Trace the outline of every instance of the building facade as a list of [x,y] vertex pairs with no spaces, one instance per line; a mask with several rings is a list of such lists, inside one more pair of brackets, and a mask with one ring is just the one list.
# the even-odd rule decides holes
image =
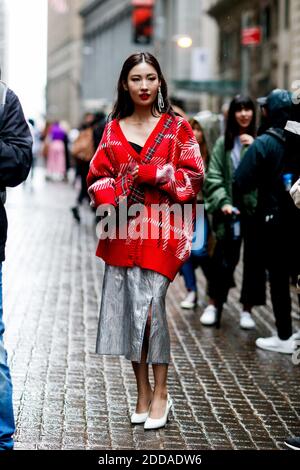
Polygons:
[[[193,90],[188,90],[181,84],[185,81],[212,79],[216,73],[217,67],[216,61],[218,44],[216,23],[206,12],[206,0],[159,0],[153,1],[153,37],[150,44],[140,44],[134,43],[133,38],[132,14],[133,4],[132,0],[86,0],[81,11],[83,22],[84,51],[82,84],[84,106],[88,109],[93,104],[99,106],[112,103],[116,96],[116,86],[121,67],[126,57],[135,52],[144,51],[149,51],[158,58],[169,86],[169,94],[182,100],[188,112],[197,112],[200,108],[207,107],[207,95]],[[179,36],[190,36],[193,42],[190,48],[180,48],[177,43]]]
[[291,25],[291,41],[292,53],[290,71],[290,80],[292,84],[295,81],[300,81],[300,0],[291,0],[291,19],[290,17]]
[[[299,43],[300,31],[300,0],[213,0],[209,8],[209,12],[218,22],[220,33],[219,78],[223,80],[240,80],[240,91],[249,93],[254,96],[264,95],[273,88],[277,87],[290,89],[292,80],[299,74],[300,59],[299,55],[300,47]],[[256,28],[260,28],[260,39],[258,44],[250,45],[243,45],[241,40],[243,31],[247,28]]]
[[48,0],[48,54],[47,77],[47,90],[46,94],[47,110],[47,120],[65,120],[72,126],[78,126],[82,116],[82,86],[81,82],[82,66],[82,22],[79,12],[82,6],[83,0]]
[[[83,21],[83,36],[84,46],[82,83],[83,89],[83,104],[85,109],[96,107],[110,106],[115,99],[116,85],[122,64],[129,55],[140,50],[139,46],[133,43],[131,19],[132,9],[131,0],[86,0],[81,10],[81,14]],[[146,51],[153,52],[153,45],[144,45],[142,49]]]
[[[156,11],[155,52],[165,69],[168,82],[170,86],[170,94],[183,101],[186,109],[189,113],[197,112],[201,109],[214,108],[214,102],[207,86],[216,76],[218,68],[217,64],[218,46],[218,30],[216,22],[207,14],[207,0],[157,0]],[[192,45],[188,48],[179,47],[178,40],[181,36],[189,36],[192,40]]]

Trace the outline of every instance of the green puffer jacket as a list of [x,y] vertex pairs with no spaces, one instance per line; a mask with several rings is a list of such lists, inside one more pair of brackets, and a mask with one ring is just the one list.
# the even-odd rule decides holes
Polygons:
[[[203,191],[205,202],[205,207],[208,213],[213,214],[213,229],[216,235],[217,239],[222,239],[225,235],[225,230],[224,217],[221,212],[221,209],[225,204],[236,205],[233,201],[232,188],[234,169],[232,162],[230,149],[225,152],[225,147],[224,136],[221,136],[217,141],[214,147],[210,160],[207,174],[205,180]],[[253,215],[257,204],[257,196],[256,191],[243,195],[243,199],[238,205],[239,209],[246,215]],[[245,146],[242,151],[241,158],[242,158],[249,146]]]

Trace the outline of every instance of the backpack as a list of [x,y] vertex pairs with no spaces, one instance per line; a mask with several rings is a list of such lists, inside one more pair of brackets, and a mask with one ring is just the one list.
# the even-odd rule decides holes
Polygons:
[[282,211],[285,217],[286,226],[289,242],[289,247],[285,247],[288,253],[287,258],[290,259],[290,271],[293,281],[297,286],[298,290],[300,294],[300,277],[298,277],[300,265],[300,253],[298,247],[298,236],[300,229],[300,211],[296,207],[290,195],[290,190],[293,185],[300,177],[300,156],[299,152],[300,144],[300,105],[292,105],[292,109],[290,115],[290,119],[287,123],[284,134],[278,134],[275,129],[269,129],[266,133],[276,138],[284,145],[284,153],[283,164],[280,170],[280,176],[282,183],[282,196],[281,200],[282,206]]
[[94,147],[93,130],[91,126],[80,131],[79,135],[72,145],[71,151],[74,158],[81,160],[85,162],[90,162],[94,155],[95,151]]

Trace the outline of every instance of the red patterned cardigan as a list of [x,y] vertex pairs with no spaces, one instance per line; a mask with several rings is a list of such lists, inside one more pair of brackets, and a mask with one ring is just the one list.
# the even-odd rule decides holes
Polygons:
[[[107,124],[100,144],[91,162],[87,179],[89,194],[95,207],[104,204],[119,205],[128,188],[134,185],[132,202],[143,202],[142,214],[129,218],[127,224],[128,233],[125,239],[120,237],[117,230],[116,239],[100,239],[96,254],[109,265],[131,267],[135,265],[158,272],[173,280],[182,265],[190,255],[194,224],[196,197],[202,185],[204,174],[203,164],[199,148],[189,123],[180,117],[164,114],[148,138],[140,155],[136,152],[127,140],[121,129],[118,120],[114,119]],[[172,212],[171,208],[176,202],[183,210],[187,203],[191,204],[192,210],[189,217],[184,217]],[[130,173],[135,164],[139,165],[138,177],[134,183]],[[132,231],[139,232],[141,236],[131,237]],[[139,229],[136,228],[139,219]]]

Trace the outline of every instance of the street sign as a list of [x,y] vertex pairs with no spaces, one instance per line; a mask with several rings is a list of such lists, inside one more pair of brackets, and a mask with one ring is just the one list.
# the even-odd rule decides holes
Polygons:
[[212,76],[211,67],[211,52],[209,48],[193,47],[191,53],[191,80],[195,81],[202,80],[210,80]]
[[241,40],[242,45],[246,46],[251,45],[259,45],[261,42],[261,38],[262,36],[260,27],[248,27],[250,28],[246,28],[242,29]]

